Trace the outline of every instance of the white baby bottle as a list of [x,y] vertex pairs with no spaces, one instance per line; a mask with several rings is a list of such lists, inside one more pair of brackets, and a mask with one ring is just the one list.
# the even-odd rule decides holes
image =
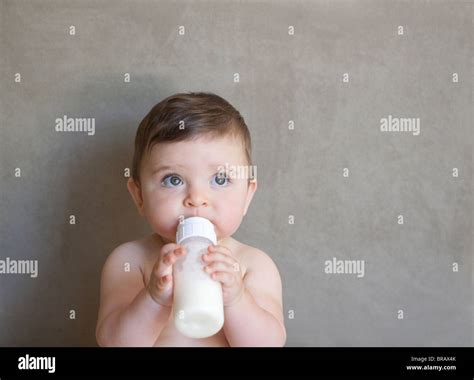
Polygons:
[[189,217],[177,225],[176,243],[185,246],[187,250],[186,255],[175,262],[173,266],[173,317],[176,328],[184,335],[193,338],[204,338],[214,335],[222,328],[224,321],[224,315],[222,291],[221,285],[218,281],[214,280],[203,269],[205,263],[202,259],[202,255],[206,253],[209,245],[216,244],[216,236],[213,224],[207,219],[200,217]]

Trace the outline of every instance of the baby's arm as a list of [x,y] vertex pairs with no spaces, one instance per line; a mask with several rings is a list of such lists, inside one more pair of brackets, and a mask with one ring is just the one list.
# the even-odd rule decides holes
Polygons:
[[[153,300],[145,285],[140,268],[139,258],[141,253],[128,242],[116,248],[107,259],[102,272],[100,306],[95,338],[100,346],[153,346],[160,333],[169,317],[170,307],[161,305]],[[130,271],[125,271],[126,262],[130,265]]]
[[282,287],[280,275],[276,266],[269,256],[258,250],[254,250],[255,254],[244,278],[244,293],[238,302],[225,308],[225,318],[224,331],[230,346],[284,346],[286,339],[286,332],[284,324],[282,302]]

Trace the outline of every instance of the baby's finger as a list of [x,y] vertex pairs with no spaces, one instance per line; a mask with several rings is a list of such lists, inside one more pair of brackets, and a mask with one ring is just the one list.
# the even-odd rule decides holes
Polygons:
[[179,247],[172,251],[163,257],[163,264],[167,266],[173,265],[177,259],[178,259],[184,255],[186,253],[184,247]]
[[179,245],[174,243],[170,243],[163,245],[160,250],[161,256],[163,256],[173,251],[177,248],[179,247]]
[[210,252],[220,252],[226,255],[233,257],[233,255],[230,249],[224,246],[218,245],[209,245],[208,250]]
[[172,279],[172,275],[169,274],[161,277],[160,277],[157,283],[157,288],[160,290],[166,289],[169,285]]
[[211,253],[207,253],[202,256],[203,261],[207,263],[209,263],[215,261],[220,261],[225,262],[232,265],[235,261],[236,262],[234,258],[227,255],[221,252],[214,251]]
[[228,272],[220,271],[218,271],[211,274],[211,278],[222,283],[225,286],[231,286],[235,283],[235,279],[234,275]]
[[233,266],[230,264],[220,261],[216,261],[209,264],[204,267],[204,271],[210,274],[216,271],[234,272],[233,271]]

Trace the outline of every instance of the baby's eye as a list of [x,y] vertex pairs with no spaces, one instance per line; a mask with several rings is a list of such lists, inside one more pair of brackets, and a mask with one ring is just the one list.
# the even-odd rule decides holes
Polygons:
[[219,187],[223,187],[227,186],[230,182],[230,180],[224,172],[221,173],[221,172],[214,175],[213,180],[213,185],[214,183]]
[[162,181],[161,184],[166,187],[176,187],[180,186],[183,182],[179,176],[172,174],[165,176]]

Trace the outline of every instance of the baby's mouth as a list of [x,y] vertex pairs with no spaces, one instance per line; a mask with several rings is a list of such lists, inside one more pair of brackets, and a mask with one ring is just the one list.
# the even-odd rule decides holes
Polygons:
[[187,215],[182,217],[184,218],[178,218],[178,225],[182,219],[183,220],[187,219],[191,217],[200,217],[204,218],[208,220],[214,225],[215,225],[214,220],[205,216],[201,215],[198,214],[200,213],[195,213],[192,215]]

